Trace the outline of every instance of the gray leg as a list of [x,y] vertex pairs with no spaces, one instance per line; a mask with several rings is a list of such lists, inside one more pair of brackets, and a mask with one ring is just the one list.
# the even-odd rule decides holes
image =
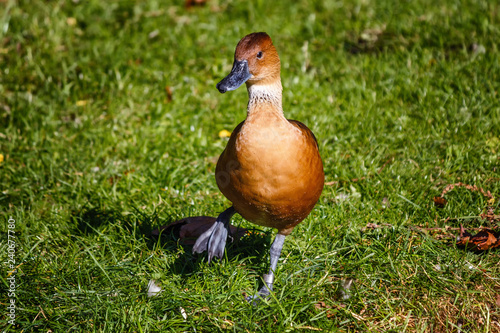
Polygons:
[[249,298],[246,300],[250,301],[255,298],[268,296],[273,289],[273,285],[275,274],[276,269],[279,257],[280,257],[283,245],[285,240],[285,236],[281,234],[277,234],[272,244],[270,251],[270,266],[269,273],[263,275],[263,279],[265,283],[263,287],[259,290],[258,295]]
[[213,226],[201,235],[200,235],[195,244],[192,251],[194,255],[196,253],[208,252],[208,262],[210,263],[213,257],[221,259],[224,253],[225,246],[229,230],[230,219],[236,213],[234,207],[230,207],[219,215],[216,221]]

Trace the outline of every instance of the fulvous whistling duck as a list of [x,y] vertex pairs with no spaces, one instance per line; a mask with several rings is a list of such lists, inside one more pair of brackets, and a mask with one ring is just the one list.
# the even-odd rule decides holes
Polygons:
[[222,93],[233,90],[246,83],[249,98],[246,120],[239,124],[233,131],[225,149],[219,158],[216,168],[216,182],[221,192],[232,202],[232,206],[219,215],[214,225],[198,238],[193,248],[193,253],[208,252],[208,262],[214,257],[222,258],[227,238],[230,219],[236,211],[245,219],[258,225],[279,229],[270,250],[270,270],[263,278],[265,284],[259,291],[259,296],[267,296],[273,290],[274,274],[286,236],[290,234],[295,226],[307,217],[320,197],[324,183],[324,171],[315,136],[305,125],[297,121],[285,119],[282,108],[282,88],[280,76],[280,59],[270,37],[264,31],[245,36],[237,45],[232,70],[216,87]]

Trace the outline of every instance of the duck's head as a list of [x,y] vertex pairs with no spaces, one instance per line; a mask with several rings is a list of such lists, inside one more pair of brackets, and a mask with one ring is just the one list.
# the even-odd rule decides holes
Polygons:
[[280,79],[280,59],[271,39],[267,33],[263,32],[259,32],[250,34],[241,39],[236,48],[233,67],[229,75],[216,85],[217,89],[222,93],[236,89],[246,82],[247,85],[262,84],[267,84]]

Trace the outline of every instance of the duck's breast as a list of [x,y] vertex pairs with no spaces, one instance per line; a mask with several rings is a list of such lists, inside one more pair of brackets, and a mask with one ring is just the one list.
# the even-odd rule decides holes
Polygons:
[[273,121],[269,119],[258,123],[242,123],[235,129],[225,150],[219,160],[216,172],[217,182],[221,191],[233,204],[238,212],[245,218],[257,224],[283,229],[300,222],[307,216],[314,206],[318,199],[323,187],[324,178],[323,167],[314,135],[305,125],[296,121]]

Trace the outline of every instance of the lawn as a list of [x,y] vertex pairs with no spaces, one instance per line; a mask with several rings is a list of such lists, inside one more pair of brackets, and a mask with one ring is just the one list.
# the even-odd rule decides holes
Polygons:
[[[493,1],[374,1],[256,1],[208,0],[205,5],[185,6],[184,1],[22,1],[0,0],[0,256],[2,271],[0,327],[7,332],[216,332],[223,331],[246,332],[500,332],[500,253],[498,249],[476,253],[455,246],[461,224],[473,234],[483,227],[500,227],[500,5]],[[244,87],[221,96],[214,85],[230,72],[236,43],[254,30],[269,32],[281,57],[285,116],[305,123],[318,138],[327,184],[312,214],[297,227],[285,243],[271,299],[252,306],[243,297],[257,291],[268,266],[270,244],[276,231],[254,226],[235,214],[232,224],[253,229],[237,243],[229,246],[224,259],[208,264],[205,255],[192,255],[190,246],[173,236],[157,240],[151,231],[184,217],[218,214],[230,205],[217,188],[214,176],[216,160],[228,141],[218,133],[232,130],[246,115],[247,94]],[[148,281],[155,279],[163,291],[155,297],[147,297]],[[438,206],[434,201],[451,183],[471,186],[456,186],[444,194],[447,204]],[[8,316],[10,301],[15,301],[15,320]],[[15,298],[8,295],[14,278]],[[16,261],[13,274],[8,260]]]

